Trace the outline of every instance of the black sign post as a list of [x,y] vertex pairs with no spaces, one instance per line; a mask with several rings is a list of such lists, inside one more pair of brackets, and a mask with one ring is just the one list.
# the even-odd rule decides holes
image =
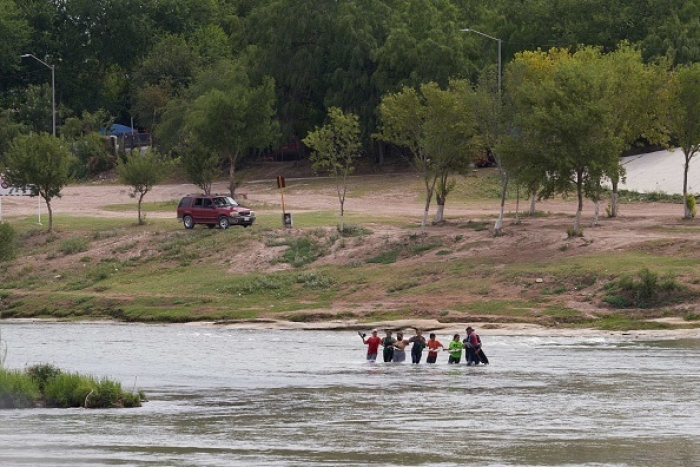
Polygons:
[[277,185],[280,190],[281,195],[283,215],[282,214],[283,228],[292,228],[292,217],[291,213],[286,213],[284,198],[285,180],[283,176],[277,175]]

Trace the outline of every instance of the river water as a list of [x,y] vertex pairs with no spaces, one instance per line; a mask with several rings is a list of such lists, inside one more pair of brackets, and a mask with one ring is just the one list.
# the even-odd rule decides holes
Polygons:
[[[2,338],[8,349],[6,367],[19,368],[38,363],[52,363],[64,370],[117,379],[126,389],[141,388],[149,398],[142,408],[117,410],[41,409],[0,411],[0,466],[417,466],[602,466],[697,467],[700,463],[700,340],[643,340],[631,336],[573,337],[482,336],[491,364],[486,367],[448,366],[446,352],[435,365],[365,363],[363,344],[354,332],[236,330],[228,328],[165,325],[40,323],[1,323]],[[450,336],[438,336],[445,345]]]

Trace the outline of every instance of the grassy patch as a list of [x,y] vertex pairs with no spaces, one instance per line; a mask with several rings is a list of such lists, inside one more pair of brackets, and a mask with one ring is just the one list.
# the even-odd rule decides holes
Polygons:
[[61,241],[59,247],[59,251],[65,255],[69,255],[81,252],[87,251],[89,247],[89,241],[86,237],[82,236],[74,236]]
[[672,327],[668,323],[638,319],[631,317],[616,315],[610,315],[602,318],[592,324],[598,329],[609,331],[651,330],[657,330],[668,329]]
[[660,277],[658,273],[647,268],[643,268],[634,275],[624,274],[616,280],[610,282],[605,286],[606,294],[603,298],[603,301],[617,308],[643,308],[656,307],[680,303],[697,295],[681,284],[671,275]]
[[296,268],[302,267],[313,262],[321,256],[325,255],[326,249],[319,241],[309,238],[291,238],[286,237],[282,238],[272,239],[266,244],[269,246],[287,246],[281,256],[271,261],[271,263],[287,263]]
[[395,263],[397,260],[399,254],[399,250],[395,249],[382,252],[381,253],[366,260],[367,263],[388,264]]
[[140,407],[145,395],[141,392],[135,394],[124,391],[119,383],[105,378],[100,380],[94,377],[72,373],[65,373],[49,364],[41,364],[30,367],[24,372],[0,368],[0,407],[5,409],[30,408],[40,406],[63,408],[75,407],[98,408]]
[[[180,200],[168,200],[170,201],[152,202],[143,202],[141,205],[142,212],[176,212]],[[137,210],[137,202],[132,203],[116,204],[104,206],[102,208],[109,211],[122,212],[129,212]]]

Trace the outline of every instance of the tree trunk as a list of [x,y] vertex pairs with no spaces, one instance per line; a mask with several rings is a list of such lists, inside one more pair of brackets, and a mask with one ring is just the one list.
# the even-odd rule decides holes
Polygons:
[[599,218],[600,206],[600,199],[596,199],[595,203],[594,212],[594,216],[591,225],[592,227],[596,227]]
[[427,222],[429,206],[427,204],[426,206],[422,217],[421,226],[421,234],[424,235],[425,233],[425,227]]
[[376,160],[379,166],[384,165],[384,144],[380,141],[378,141],[378,149],[377,158]]
[[228,155],[229,165],[229,188],[230,196],[235,199],[236,184],[235,179],[235,164],[237,153]]
[[435,186],[437,181],[437,177],[435,175],[431,181],[424,177],[424,181],[426,188],[426,200],[423,214],[421,224],[421,231],[422,235],[425,235],[425,229],[429,212],[429,208],[435,191]]
[[536,194],[534,191],[531,195],[530,199],[529,216],[531,217],[535,216],[536,212]]
[[521,221],[519,215],[519,209],[520,189],[520,184],[516,185],[516,200],[515,217],[514,224],[516,225],[520,225]]
[[501,236],[503,233],[502,227],[504,215],[504,210],[506,195],[507,194],[508,176],[506,175],[502,175],[501,178],[502,183],[501,198],[499,214],[494,227],[494,236]]
[[437,210],[434,219],[434,224],[438,224],[443,222],[444,220],[444,202],[440,202],[439,198],[438,197],[437,204]]
[[340,202],[340,232],[343,233],[344,231],[344,199],[341,199]]
[[692,216],[688,204],[687,195],[688,175],[690,158],[687,154],[685,157],[684,173],[683,186],[683,193],[684,215],[684,219],[688,220],[692,218]]
[[577,187],[577,195],[578,203],[577,210],[574,223],[574,235],[577,236],[579,235],[581,215],[583,206],[583,173],[580,169],[577,173],[577,179],[576,183]]
[[612,181],[612,190],[610,206],[610,212],[609,217],[616,218],[618,213],[617,204],[618,204],[619,180],[617,178]]
[[48,230],[49,233],[53,232],[53,226],[52,209],[50,201],[50,199],[46,197],[44,197],[45,202],[47,206],[48,215],[49,219]]
[[437,206],[437,210],[434,219],[433,224],[438,224],[444,222],[444,207],[446,203],[446,199],[447,195],[443,188],[444,188],[444,183],[441,188],[439,186],[435,193],[436,202]]
[[142,192],[139,197],[138,202],[138,225],[142,225],[145,223],[142,219],[142,201],[144,197],[146,194],[146,192]]

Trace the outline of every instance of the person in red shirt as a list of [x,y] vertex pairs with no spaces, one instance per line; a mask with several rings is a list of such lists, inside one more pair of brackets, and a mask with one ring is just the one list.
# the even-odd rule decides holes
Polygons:
[[382,339],[378,337],[377,333],[378,333],[377,329],[373,329],[371,332],[372,335],[370,337],[366,337],[364,334],[360,334],[363,340],[363,343],[368,346],[367,351],[367,361],[375,362],[378,354],[378,348],[381,343]]
[[438,355],[438,348],[444,348],[443,344],[436,340],[436,336],[433,332],[429,335],[429,339],[426,343],[429,350],[426,361],[426,363],[435,363]]

